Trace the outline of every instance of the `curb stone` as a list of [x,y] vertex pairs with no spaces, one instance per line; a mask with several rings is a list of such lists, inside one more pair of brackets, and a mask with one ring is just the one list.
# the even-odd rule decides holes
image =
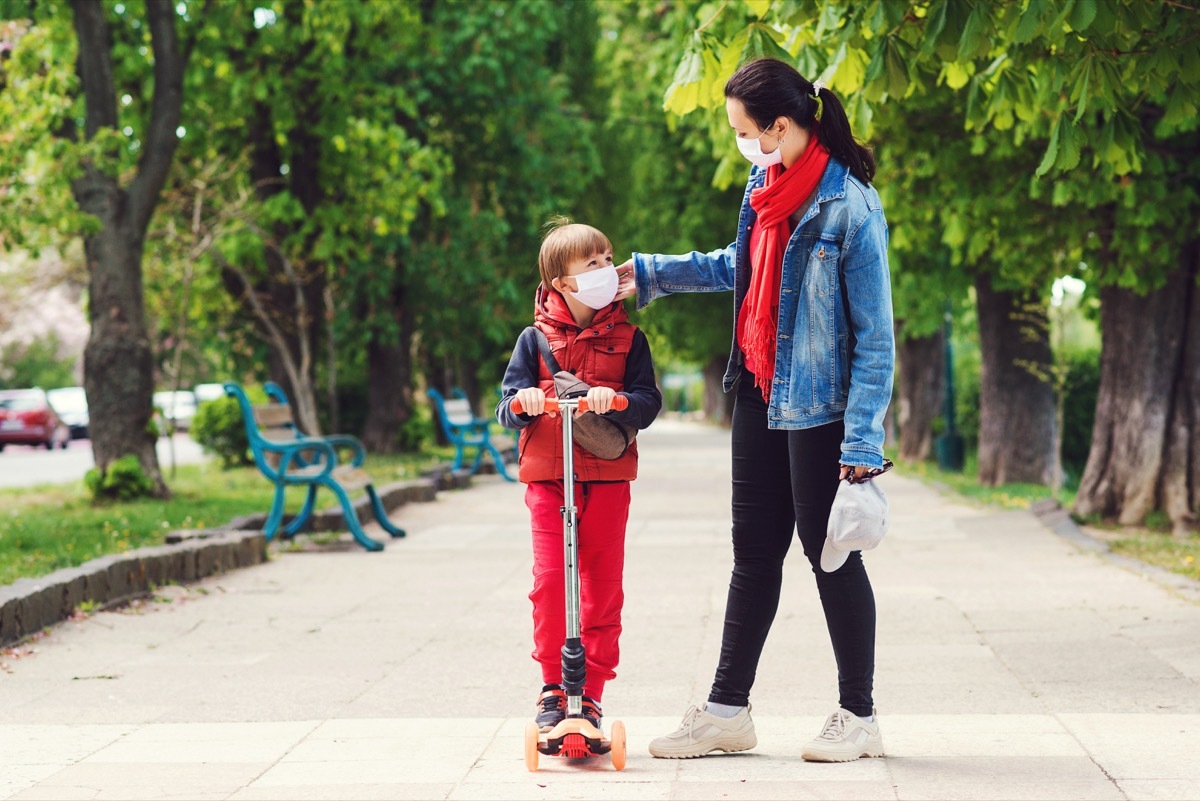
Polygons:
[[1102,558],[1169,589],[1187,601],[1200,604],[1200,582],[1169,570],[1131,557],[1113,553],[1106,542],[1086,532],[1074,521],[1069,512],[1054,499],[1042,499],[1031,504],[1029,510],[1039,521],[1049,529],[1078,547],[1082,550],[1096,554]]
[[[69,618],[81,604],[90,603],[105,609],[151,594],[155,587],[174,582],[187,583],[235,569],[263,563],[267,558],[267,544],[261,528],[267,517],[266,513],[238,517],[219,528],[168,532],[163,545],[142,547],[120,554],[102,556],[75,567],[61,569],[37,578],[22,578],[9,585],[0,586],[0,647],[12,645],[46,628]],[[469,470],[441,466],[425,471],[421,478],[382,485],[376,490],[388,514],[406,503],[434,501],[438,491],[469,488],[473,476]],[[313,524],[306,531],[335,531],[344,528],[344,518],[339,506],[313,514]],[[369,501],[365,496],[354,503],[358,514],[369,513]]]

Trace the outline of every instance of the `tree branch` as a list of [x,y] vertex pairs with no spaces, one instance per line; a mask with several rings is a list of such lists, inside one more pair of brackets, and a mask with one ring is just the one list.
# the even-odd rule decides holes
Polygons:
[[[178,142],[177,129],[180,123],[183,88],[183,62],[175,27],[175,10],[171,0],[147,0],[147,13],[154,55],[154,90],[149,127],[143,152],[136,175],[129,188],[129,200],[132,225],[139,236],[144,234],[161,190],[166,180]],[[92,0],[75,0],[77,5],[89,3]]]
[[72,0],[74,26],[79,44],[77,67],[85,99],[85,136],[91,140],[103,127],[115,128],[117,124],[116,96],[111,61],[111,38],[102,5],[91,0]]

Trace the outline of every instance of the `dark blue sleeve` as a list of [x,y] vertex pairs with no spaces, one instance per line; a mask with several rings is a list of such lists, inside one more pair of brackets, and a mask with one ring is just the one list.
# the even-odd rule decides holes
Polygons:
[[521,429],[533,422],[534,417],[528,415],[515,413],[510,409],[512,400],[520,389],[538,386],[540,366],[539,361],[540,357],[534,335],[531,329],[527,328],[518,339],[503,377],[501,391],[502,396],[497,406],[496,413],[499,423],[507,429]]
[[644,430],[654,421],[662,407],[662,396],[658,388],[651,354],[647,339],[639,328],[634,335],[626,362],[626,367],[623,391],[617,394],[625,395],[630,402],[626,410],[609,412],[606,416],[616,421]]

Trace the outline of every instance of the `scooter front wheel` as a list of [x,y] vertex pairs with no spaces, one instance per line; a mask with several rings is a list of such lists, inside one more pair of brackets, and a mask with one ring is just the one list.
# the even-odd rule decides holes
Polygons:
[[626,734],[623,722],[619,721],[615,721],[611,724],[610,733],[610,746],[612,762],[614,769],[618,771],[623,770],[626,764],[627,751],[626,748]]
[[540,730],[536,722],[532,721],[528,721],[525,728],[524,749],[525,761],[528,772],[536,772],[538,768],[539,756],[538,746],[539,744]]

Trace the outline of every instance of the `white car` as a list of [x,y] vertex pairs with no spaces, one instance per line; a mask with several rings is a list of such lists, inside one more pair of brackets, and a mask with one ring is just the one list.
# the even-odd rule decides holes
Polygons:
[[188,430],[197,410],[196,396],[190,391],[162,391],[154,393],[152,402],[155,408],[159,410],[165,420],[170,426],[172,430]]
[[89,434],[89,410],[84,387],[74,386],[51,389],[46,392],[48,401],[63,423],[67,424],[70,430],[71,439],[87,438]]
[[196,385],[193,389],[193,393],[197,404],[200,404],[226,397],[224,385],[220,383],[206,383]]

